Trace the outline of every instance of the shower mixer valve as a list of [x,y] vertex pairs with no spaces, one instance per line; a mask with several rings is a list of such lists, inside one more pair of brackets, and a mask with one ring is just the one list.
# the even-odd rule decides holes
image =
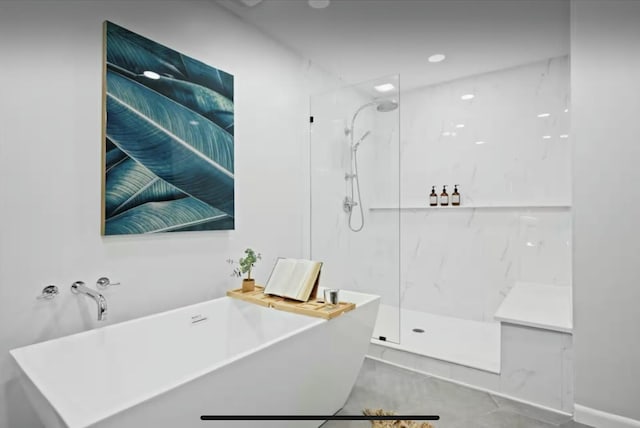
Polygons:
[[352,199],[350,197],[346,196],[344,199],[343,204],[343,209],[346,213],[350,213],[354,207],[358,205],[358,202],[356,202]]

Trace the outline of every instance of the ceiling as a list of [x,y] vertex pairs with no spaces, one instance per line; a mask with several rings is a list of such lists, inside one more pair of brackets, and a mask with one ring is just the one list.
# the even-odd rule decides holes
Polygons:
[[[257,27],[273,38],[351,84],[399,73],[401,77],[401,90],[405,91],[432,84],[569,54],[569,0],[332,0],[329,6],[323,9],[314,9],[304,0],[215,0],[245,21]],[[446,59],[439,63],[430,63],[427,57],[437,53],[445,53]]]

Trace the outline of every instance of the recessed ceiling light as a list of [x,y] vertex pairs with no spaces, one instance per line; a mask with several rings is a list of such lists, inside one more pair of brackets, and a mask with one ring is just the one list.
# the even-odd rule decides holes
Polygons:
[[466,126],[463,124],[458,124],[457,123],[456,128],[463,128]]
[[484,141],[476,141],[475,144],[478,145],[482,145],[487,143]]
[[383,84],[382,84],[374,86],[374,89],[379,92],[388,92],[396,88],[395,87],[393,84],[389,83],[385,83]]
[[461,99],[464,100],[470,100],[474,98],[476,96],[473,94],[465,94],[461,96]]
[[435,55],[431,55],[428,59],[429,62],[434,63],[440,62],[444,60],[447,57],[443,54],[433,54]]
[[546,135],[541,138],[545,139],[551,139],[551,136],[547,135]]
[[308,0],[308,2],[309,6],[315,9],[322,9],[328,7],[330,3],[330,0]]
[[550,115],[550,113],[541,113],[536,116],[539,118],[549,117]]
[[569,135],[567,134],[561,134],[559,137],[563,139],[565,139],[569,137]]
[[148,70],[143,72],[143,75],[148,78],[153,79],[155,80],[160,79],[160,75],[157,73],[152,71],[148,71]]
[[569,110],[567,107],[564,111],[565,113],[568,112],[569,112]]

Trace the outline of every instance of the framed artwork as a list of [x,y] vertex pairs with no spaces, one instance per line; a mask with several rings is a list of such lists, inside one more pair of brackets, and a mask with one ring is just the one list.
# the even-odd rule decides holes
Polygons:
[[234,76],[107,21],[104,25],[103,75],[103,126],[102,235],[114,235],[206,230],[234,230]]

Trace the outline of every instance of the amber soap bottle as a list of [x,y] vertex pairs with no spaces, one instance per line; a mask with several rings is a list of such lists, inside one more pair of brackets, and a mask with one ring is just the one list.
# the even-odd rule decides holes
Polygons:
[[454,191],[451,196],[451,202],[452,206],[459,206],[460,204],[460,195],[457,188],[458,184],[454,185]]
[[430,195],[429,198],[429,205],[432,206],[437,206],[438,204],[438,196],[435,190],[435,186],[432,186],[432,190]]
[[443,185],[443,189],[441,194],[440,195],[440,205],[443,206],[448,206],[449,202],[449,197],[446,191],[446,185]]

